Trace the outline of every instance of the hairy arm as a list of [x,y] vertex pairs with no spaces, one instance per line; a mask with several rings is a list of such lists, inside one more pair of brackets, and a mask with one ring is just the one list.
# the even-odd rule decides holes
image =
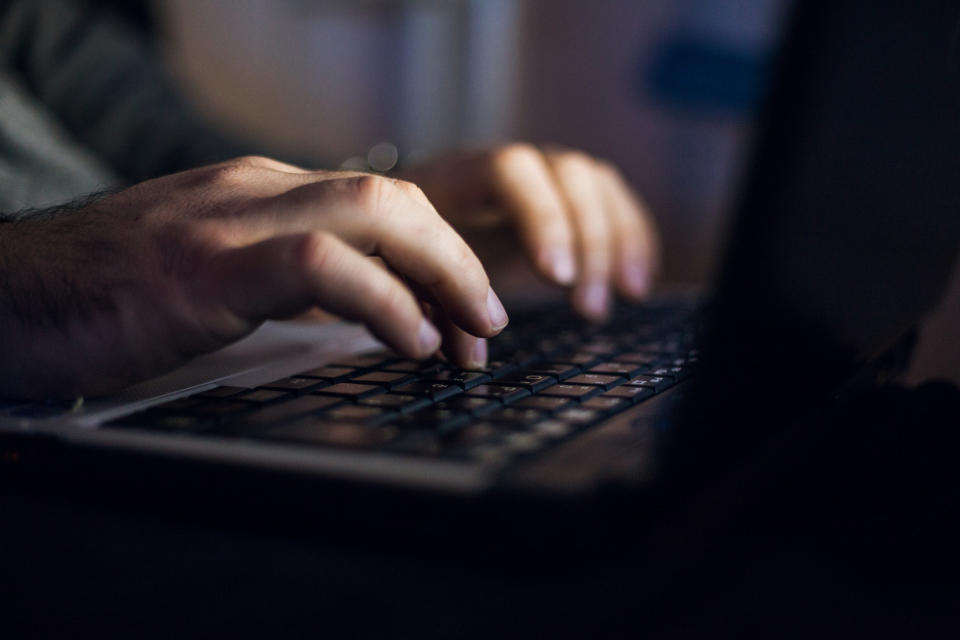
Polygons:
[[143,182],[118,193],[61,208],[26,213],[0,227],[0,397],[59,398],[108,393],[176,367],[192,357],[218,349],[246,335],[267,319],[284,318],[317,307],[344,318],[366,323],[374,335],[407,357],[425,358],[441,347],[441,335],[423,312],[427,302],[471,339],[443,343],[447,356],[464,366],[480,365],[487,359],[477,343],[499,332],[508,320],[477,257],[435,210],[417,186],[402,181],[357,173],[310,171],[263,157],[248,157]]
[[[53,207],[28,209],[10,213],[0,213],[0,351],[11,352],[2,348],[4,335],[12,335],[13,325],[21,329],[29,327],[61,330],[72,314],[88,315],[100,307],[110,307],[110,297],[98,294],[96,288],[84,286],[85,280],[102,281],[111,241],[96,231],[96,223],[92,218],[96,203],[117,190],[106,190],[81,197]],[[69,236],[70,242],[62,241]]]

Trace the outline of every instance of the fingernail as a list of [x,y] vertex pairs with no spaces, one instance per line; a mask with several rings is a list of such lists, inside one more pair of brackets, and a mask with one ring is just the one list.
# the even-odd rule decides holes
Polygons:
[[648,289],[648,285],[647,270],[638,264],[629,264],[625,270],[625,280],[630,293],[637,296],[645,294]]
[[498,331],[507,325],[508,321],[508,316],[502,304],[492,288],[488,289],[487,304],[487,308],[489,319],[493,329]]
[[571,284],[575,277],[575,267],[573,257],[570,251],[562,249],[552,249],[548,255],[548,259],[552,276],[555,281],[560,284],[565,285]]
[[587,285],[583,298],[584,306],[589,314],[598,318],[606,315],[608,304],[608,289],[605,283],[599,282],[593,282]]
[[475,342],[470,357],[470,367],[475,368],[482,368],[486,366],[487,360],[487,341],[482,338],[478,338]]
[[435,352],[438,348],[440,344],[441,338],[439,331],[426,318],[422,318],[419,330],[419,338],[422,356],[427,356]]

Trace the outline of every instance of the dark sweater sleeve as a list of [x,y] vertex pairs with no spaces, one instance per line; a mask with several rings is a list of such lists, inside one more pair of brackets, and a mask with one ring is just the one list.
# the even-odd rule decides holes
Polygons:
[[52,112],[75,138],[106,161],[119,175],[132,182],[251,152],[249,147],[225,137],[200,120],[182,100],[156,60],[151,45],[138,32],[101,7],[81,0],[3,0],[0,4],[0,64],[22,82]]

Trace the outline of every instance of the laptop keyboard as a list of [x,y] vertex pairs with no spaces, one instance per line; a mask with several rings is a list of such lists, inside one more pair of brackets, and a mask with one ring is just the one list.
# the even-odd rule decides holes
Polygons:
[[650,398],[693,374],[697,361],[695,313],[688,305],[621,307],[610,324],[589,325],[564,308],[514,320],[502,334],[489,342],[490,362],[483,370],[462,370],[440,360],[411,361],[386,351],[344,359],[254,388],[221,386],[198,394],[173,400],[115,420],[108,426],[195,435],[381,451],[436,457],[496,460],[535,453]]

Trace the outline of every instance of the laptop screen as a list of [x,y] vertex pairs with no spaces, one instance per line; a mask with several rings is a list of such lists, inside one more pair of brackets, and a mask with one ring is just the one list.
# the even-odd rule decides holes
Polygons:
[[954,3],[929,0],[915,3],[829,2],[799,3],[776,75],[739,210],[739,224],[729,251],[722,295],[754,300],[765,295],[788,313],[801,315],[862,356],[873,355],[910,326],[937,300],[956,254],[960,230],[960,72],[957,36],[959,9]]
[[[699,414],[725,426],[736,422],[741,441],[770,428],[771,416],[797,412],[900,339],[937,303],[951,271],[960,241],[960,52],[958,46],[959,5],[936,0],[894,4],[856,0],[841,2],[796,2],[776,65],[727,242],[725,263],[715,286],[716,296],[700,384]],[[712,439],[697,440],[704,448]]]

